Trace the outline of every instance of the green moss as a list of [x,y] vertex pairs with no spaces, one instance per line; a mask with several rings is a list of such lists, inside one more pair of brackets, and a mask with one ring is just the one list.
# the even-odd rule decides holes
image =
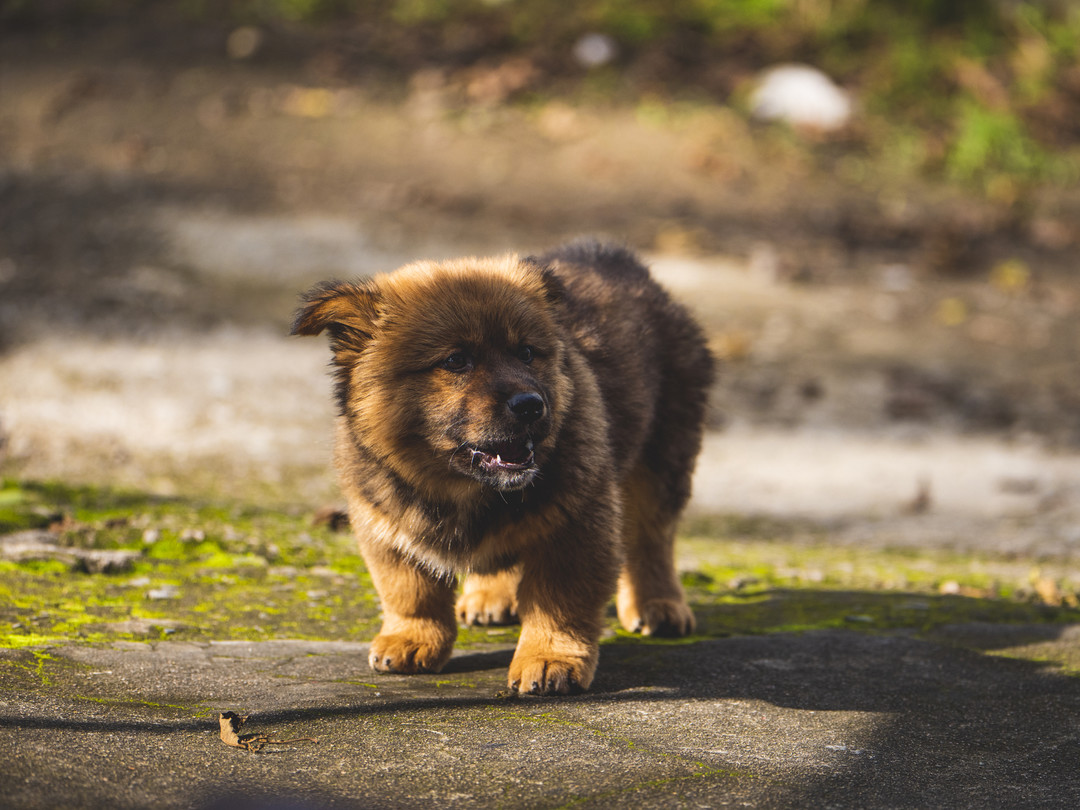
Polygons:
[[[60,540],[67,545],[91,548],[127,548],[142,552],[129,575],[90,575],[72,571],[67,561],[0,563],[0,646],[21,647],[72,639],[105,640],[124,638],[257,639],[280,637],[368,639],[377,631],[377,602],[351,539],[313,526],[307,516],[245,505],[209,504],[87,488],[72,488],[54,484],[5,482],[4,492],[31,493],[26,497],[7,497],[17,523],[33,509],[68,515],[73,522]],[[315,591],[327,594],[322,600],[308,597]]]
[[0,647],[10,649],[17,649],[44,646],[55,640],[52,637],[33,633],[7,634],[0,632]]
[[26,529],[41,528],[50,524],[50,516],[35,508],[40,504],[34,494],[10,481],[5,481],[0,486],[0,533],[6,533]]
[[[17,524],[40,512],[73,516],[61,541],[75,547],[136,549],[141,555],[129,574],[81,574],[62,561],[0,563],[0,648],[31,648],[68,640],[96,641],[171,638],[189,640],[299,638],[368,641],[380,626],[378,598],[351,536],[313,526],[309,516],[245,504],[209,503],[46,483],[7,481],[1,490]],[[862,632],[929,632],[944,625],[975,621],[1042,624],[1080,622],[1078,609],[1040,604],[1031,595],[1031,562],[942,552],[836,547],[820,526],[729,516],[687,523],[679,548],[684,587],[699,622],[695,636],[676,640],[646,638],[624,632],[609,609],[607,644],[689,644],[704,638],[843,627]],[[517,643],[517,626],[460,628],[458,648]],[[1070,595],[1080,590],[1077,573],[1045,566],[1040,576],[1050,576]]]
[[57,560],[29,560],[18,565],[17,568],[28,573],[47,575],[53,574],[58,575],[66,574],[70,570],[71,566],[67,563]]
[[516,644],[521,629],[516,625],[506,625],[508,626],[488,627],[479,626],[473,627],[459,627],[456,644],[459,649],[472,648],[490,644]]
[[[903,630],[926,632],[941,625],[973,621],[1016,623],[1064,623],[1080,621],[1080,610],[1066,606],[1049,606],[1035,601],[1030,594],[1031,561],[923,550],[883,550],[830,546],[825,535],[808,532],[805,525],[743,523],[721,519],[687,526],[692,535],[680,544],[682,566],[691,568],[682,581],[698,619],[698,633],[706,637],[795,631],[840,627],[871,632]],[[1060,580],[1065,591],[1075,592],[1080,586],[1066,567],[1044,572]]]
[[453,687],[476,688],[477,684],[475,682],[460,678],[454,679],[443,679],[434,681],[437,688]]

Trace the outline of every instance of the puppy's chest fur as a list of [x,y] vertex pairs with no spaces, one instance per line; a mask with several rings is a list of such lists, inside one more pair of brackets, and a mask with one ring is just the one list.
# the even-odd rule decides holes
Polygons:
[[[445,574],[462,571],[491,572],[514,565],[523,547],[555,537],[570,513],[592,499],[591,490],[605,483],[589,463],[571,466],[558,447],[539,481],[525,490],[501,493],[473,486],[471,498],[455,501],[431,499],[411,486],[358,443],[343,419],[339,425],[336,458],[354,529],[359,537],[390,545],[436,573]],[[572,426],[567,428],[567,443],[573,442],[578,431]],[[593,463],[601,462],[606,454],[598,452],[589,455]]]

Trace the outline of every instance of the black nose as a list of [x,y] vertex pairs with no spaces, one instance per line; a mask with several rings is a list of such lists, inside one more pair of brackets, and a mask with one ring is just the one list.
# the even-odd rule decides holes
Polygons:
[[507,407],[518,420],[524,423],[531,423],[537,421],[544,415],[545,405],[543,398],[535,392],[523,392],[511,396],[507,401]]

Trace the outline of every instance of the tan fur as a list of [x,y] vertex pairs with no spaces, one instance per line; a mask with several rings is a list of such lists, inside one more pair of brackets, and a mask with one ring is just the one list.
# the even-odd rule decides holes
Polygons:
[[663,511],[655,501],[657,489],[650,470],[639,464],[624,483],[624,498],[623,533],[625,558],[618,582],[616,604],[620,622],[628,630],[646,635],[686,635],[693,631],[696,622],[688,606],[674,566],[675,521],[663,518]]
[[[339,409],[336,461],[352,524],[383,605],[384,625],[371,646],[370,664],[381,672],[439,671],[451,654],[457,621],[492,625],[519,619],[523,627],[507,681],[512,689],[546,695],[588,688],[596,670],[603,609],[618,583],[618,614],[626,628],[644,633],[685,634],[694,624],[673,567],[674,525],[689,493],[689,477],[698,448],[711,363],[698,327],[651,280],[631,253],[583,242],[535,259],[501,258],[418,263],[366,282],[324,284],[309,293],[293,327],[295,335],[329,331],[337,369]],[[455,606],[454,579],[465,574],[463,591]]]
[[521,578],[521,570],[519,565],[489,574],[470,574],[465,578],[461,595],[457,601],[456,612],[459,623],[465,625],[503,625],[515,622],[518,618],[518,590]]

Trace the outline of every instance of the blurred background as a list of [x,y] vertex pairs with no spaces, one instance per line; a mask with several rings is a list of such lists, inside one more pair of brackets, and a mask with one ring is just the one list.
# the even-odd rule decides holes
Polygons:
[[329,459],[331,412],[326,345],[285,336],[298,293],[317,280],[386,271],[412,259],[544,249],[581,234],[607,235],[643,252],[663,282],[699,313],[721,362],[693,504],[696,515],[764,515],[826,524],[835,542],[968,547],[1071,558],[1080,544],[1080,267],[1080,7],[1065,0],[258,0],[0,0],[0,472],[9,477],[135,487],[148,492],[315,506],[336,499]]

